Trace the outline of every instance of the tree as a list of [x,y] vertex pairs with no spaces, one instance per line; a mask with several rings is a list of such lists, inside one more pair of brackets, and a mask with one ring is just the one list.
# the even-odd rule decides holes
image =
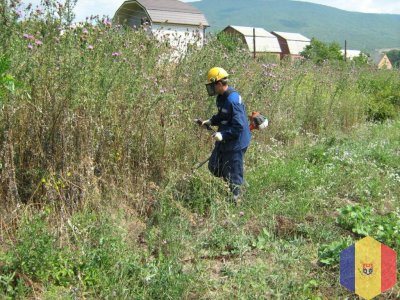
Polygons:
[[400,68],[400,50],[391,50],[386,53],[386,54],[394,67]]
[[368,65],[369,58],[368,55],[364,54],[365,53],[360,53],[359,56],[354,57],[352,60],[353,61],[355,65],[359,66],[363,66]]
[[302,56],[313,61],[318,64],[319,64],[326,60],[343,60],[342,55],[340,51],[341,49],[339,44],[335,42],[329,43],[325,43],[314,38],[312,38],[310,45],[306,46],[305,50],[300,53]]

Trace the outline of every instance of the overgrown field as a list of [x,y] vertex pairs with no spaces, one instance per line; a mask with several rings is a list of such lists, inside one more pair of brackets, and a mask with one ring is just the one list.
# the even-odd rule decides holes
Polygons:
[[[170,59],[171,49],[148,36],[142,31],[114,26],[110,21],[93,18],[82,26],[71,28],[70,6],[51,1],[41,10],[25,10],[25,20],[19,18],[19,1],[1,1],[0,9],[0,298],[24,299],[331,299],[354,297],[339,285],[338,253],[365,235],[371,236],[400,252],[400,74],[398,70],[388,71],[327,62],[317,66],[306,62],[273,64],[266,59],[253,60],[239,45],[232,47],[211,37],[202,49],[192,49],[178,61]],[[193,167],[209,155],[214,144],[208,134],[193,123],[194,117],[208,118],[215,112],[214,99],[207,98],[205,87],[206,72],[213,66],[220,66],[231,72],[231,83],[241,92],[249,113],[257,110],[267,115],[270,121],[268,130],[255,133],[245,161],[246,191],[239,206],[232,206],[227,200],[227,188],[222,181],[212,177],[205,166],[193,172]],[[399,285],[384,294],[381,299],[399,299],[400,290]]]

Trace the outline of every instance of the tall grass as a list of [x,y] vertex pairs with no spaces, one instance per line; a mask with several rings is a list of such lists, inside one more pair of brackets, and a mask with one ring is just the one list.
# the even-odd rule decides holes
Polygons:
[[[163,298],[198,297],[206,290],[212,295],[213,288],[201,268],[208,268],[199,262],[197,271],[188,266],[226,251],[241,257],[251,249],[264,249],[270,240],[279,252],[280,244],[273,237],[274,220],[261,221],[257,218],[247,223],[231,216],[231,209],[225,201],[225,186],[202,169],[192,174],[192,167],[207,156],[212,148],[209,136],[192,124],[195,117],[210,117],[215,111],[214,99],[207,99],[204,86],[207,70],[214,66],[224,67],[231,75],[231,82],[241,93],[249,111],[260,111],[270,118],[269,131],[256,133],[247,159],[250,185],[248,189],[249,212],[263,211],[260,216],[278,213],[300,218],[325,206],[318,194],[308,197],[303,190],[320,186],[318,178],[304,177],[302,156],[282,166],[282,152],[276,152],[276,159],[270,165],[262,157],[275,146],[296,147],[321,136],[329,136],[341,132],[348,132],[368,120],[380,121],[398,117],[400,96],[400,73],[326,62],[318,67],[306,62],[277,64],[254,60],[242,47],[228,48],[212,36],[202,49],[194,49],[178,60],[172,60],[173,50],[140,30],[113,25],[108,19],[92,18],[80,26],[71,26],[71,0],[63,6],[53,1],[45,1],[42,10],[25,10],[26,19],[18,18],[20,8],[18,1],[2,1],[0,12],[0,63],[3,67],[0,76],[0,199],[2,240],[11,240],[16,246],[15,257],[6,263],[7,277],[2,277],[3,286],[12,287],[11,296],[36,291],[35,282],[51,282],[62,290],[47,290],[49,294],[69,294],[68,286],[77,293],[89,291],[93,297],[134,297],[153,298],[161,294]],[[256,265],[237,275],[227,267],[224,272],[241,284],[240,278],[254,278],[260,288],[267,288],[264,282],[258,282]],[[315,148],[307,155],[310,160],[323,161],[326,149]],[[300,284],[307,294],[313,290],[315,283],[293,283],[291,293],[297,293]],[[121,206],[126,211],[122,219],[104,217],[114,214]],[[190,238],[199,223],[211,227]],[[130,238],[118,226],[129,228],[135,236]],[[264,205],[265,194],[270,194],[271,205]],[[140,282],[133,290],[126,290],[136,279]],[[252,293],[257,289],[244,286],[243,293]],[[38,245],[28,238],[34,235],[39,236]],[[282,290],[271,290],[271,295],[280,296]],[[253,232],[256,240],[246,236],[246,230]],[[137,256],[142,242],[145,254]],[[279,206],[279,199],[287,200],[285,207]],[[47,210],[48,214],[33,217],[38,212]],[[359,198],[364,186],[354,192]],[[256,166],[261,166],[264,174],[258,174]],[[41,263],[38,259],[44,256],[49,259]],[[269,283],[276,284],[272,276]]]

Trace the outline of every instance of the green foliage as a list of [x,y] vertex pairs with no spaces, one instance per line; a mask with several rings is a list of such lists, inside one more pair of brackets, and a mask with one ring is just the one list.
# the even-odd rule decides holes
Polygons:
[[340,258],[340,252],[342,251],[354,243],[350,237],[346,237],[348,238],[343,238],[338,241],[335,241],[329,244],[322,245],[318,250],[318,254],[319,262],[324,265],[331,266],[336,266],[339,264]]
[[400,68],[400,50],[391,50],[386,53],[390,61],[395,68]]
[[[47,225],[44,221],[42,216],[38,216],[30,220],[25,220],[17,234],[17,242],[15,249],[16,260],[14,263],[16,267],[16,270],[31,277],[36,280],[47,281],[52,275],[52,267],[55,260],[57,259],[55,239],[53,235],[49,231]],[[33,240],[32,237],[36,237]]]
[[203,247],[210,250],[212,255],[224,255],[237,254],[243,252],[243,250],[249,248],[249,240],[238,234],[236,230],[232,228],[227,228],[224,226],[218,225],[211,231],[208,237],[204,242]]
[[7,73],[8,72],[10,68],[11,62],[9,59],[4,56],[0,56],[0,105],[2,105],[4,101],[4,98],[8,92],[10,93],[14,93],[15,89],[15,80],[13,76]]
[[386,72],[379,70],[367,71],[363,72],[358,80],[358,86],[365,94],[369,95],[370,99],[368,106],[368,119],[374,121],[381,121],[396,117],[400,110],[400,83],[395,73],[391,72]]
[[[16,245],[6,253],[7,260],[5,266],[0,266],[2,275],[1,280],[1,288],[6,295],[25,295],[30,289],[30,282],[47,282],[56,286],[73,287],[77,292],[81,289],[85,289],[98,296],[105,295],[112,289],[116,295],[126,295],[127,291],[122,290],[120,284],[130,285],[136,280],[139,273],[136,264],[136,254],[129,252],[124,236],[119,227],[114,225],[104,216],[95,216],[89,213],[75,215],[74,220],[66,222],[70,230],[67,236],[71,242],[67,248],[62,246],[55,233],[50,232],[46,219],[46,214],[39,215],[21,222],[17,235]],[[130,291],[135,294],[136,289]],[[117,278],[126,278],[117,281]]]
[[356,57],[355,57],[352,59],[353,63],[357,66],[367,66],[369,61],[369,57],[365,54],[364,53],[360,53],[360,55]]
[[392,248],[394,248],[397,252],[400,248],[400,217],[399,212],[393,212],[383,215],[376,214],[372,208],[355,205],[356,206],[347,206],[338,210],[340,214],[337,219],[337,224],[343,228],[351,231],[360,236],[370,236]]
[[240,37],[241,36],[229,34],[222,31],[217,34],[217,39],[229,52],[233,52],[243,50],[247,47],[243,42]]
[[[400,229],[400,223],[399,212],[393,212],[386,215],[376,215],[371,207],[365,207],[357,205],[348,205],[348,206],[338,209],[339,215],[337,219],[337,224],[344,229],[350,230],[354,233],[360,236],[370,236],[387,245],[397,251],[399,251]],[[325,265],[333,266],[338,264],[340,252],[354,243],[351,238],[347,237],[346,239],[342,239],[321,246],[318,251],[319,261]]]
[[263,228],[261,233],[253,240],[252,245],[254,247],[259,250],[263,250],[267,251],[271,242],[271,235],[269,231],[265,228]]
[[314,38],[312,38],[310,45],[307,45],[305,49],[300,54],[307,59],[311,60],[315,63],[320,64],[328,60],[335,60],[339,61],[343,59],[340,50],[341,49],[339,44],[334,42],[330,43],[325,43]]

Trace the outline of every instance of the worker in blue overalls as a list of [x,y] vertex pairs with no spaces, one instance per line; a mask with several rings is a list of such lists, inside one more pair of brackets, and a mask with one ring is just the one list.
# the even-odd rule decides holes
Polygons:
[[246,108],[239,93],[228,85],[228,74],[223,68],[217,67],[209,69],[208,76],[208,81],[206,86],[209,97],[217,95],[216,102],[218,112],[209,119],[203,122],[202,125],[218,126],[218,131],[212,135],[216,141],[215,146],[210,158],[208,166],[211,173],[217,177],[221,177],[228,182],[231,191],[233,195],[233,201],[236,203],[239,197],[244,178],[243,171],[243,159],[251,139],[251,135],[247,118]]

